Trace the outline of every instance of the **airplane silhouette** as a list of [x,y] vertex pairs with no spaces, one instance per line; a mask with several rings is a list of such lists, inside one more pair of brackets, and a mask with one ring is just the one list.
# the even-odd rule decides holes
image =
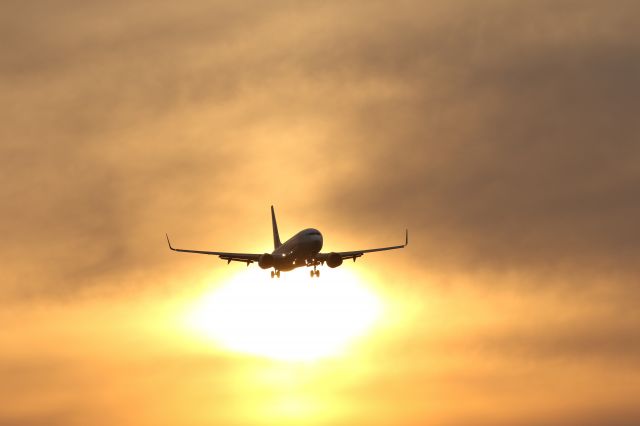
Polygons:
[[310,272],[311,277],[321,275],[316,266],[327,264],[330,268],[335,268],[341,265],[345,259],[351,259],[355,262],[357,258],[366,253],[405,248],[408,244],[408,229],[405,234],[405,243],[401,245],[353,251],[320,253],[323,245],[323,236],[317,229],[309,228],[300,231],[284,243],[280,242],[277,224],[273,205],[271,209],[274,249],[271,253],[256,254],[252,253],[237,253],[179,249],[172,247],[168,235],[166,235],[169,247],[172,251],[210,255],[215,255],[229,263],[233,261],[244,262],[248,265],[256,261],[263,270],[272,268],[271,277],[280,277],[280,271],[288,271],[301,267],[314,267]]

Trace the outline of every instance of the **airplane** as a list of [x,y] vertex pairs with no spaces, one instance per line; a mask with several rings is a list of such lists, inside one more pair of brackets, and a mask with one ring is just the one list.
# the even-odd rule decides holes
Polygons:
[[317,229],[309,228],[300,231],[284,243],[281,244],[273,205],[271,207],[272,226],[273,232],[274,250],[270,253],[257,254],[251,253],[238,253],[192,250],[174,248],[171,244],[167,233],[166,237],[170,249],[177,252],[192,253],[210,255],[215,255],[229,263],[233,261],[244,262],[248,266],[256,261],[261,269],[267,269],[274,268],[271,272],[271,278],[280,278],[280,271],[289,271],[301,267],[314,267],[310,272],[311,277],[320,277],[320,272],[316,267],[325,263],[331,268],[335,268],[341,265],[345,259],[353,259],[353,261],[367,253],[405,248],[408,244],[408,229],[405,234],[405,243],[401,245],[353,251],[320,253],[323,245],[323,236]]

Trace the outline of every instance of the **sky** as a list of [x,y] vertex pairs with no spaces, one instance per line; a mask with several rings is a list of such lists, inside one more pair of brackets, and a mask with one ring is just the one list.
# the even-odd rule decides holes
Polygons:
[[[0,5],[0,237],[0,425],[289,425],[616,425],[639,425],[640,361],[640,225],[640,122],[637,118],[640,95],[640,6],[635,1],[324,1],[71,1],[4,1]],[[272,248],[269,206],[274,204],[283,238],[309,226],[322,231],[325,252],[400,244],[408,227],[411,241],[405,250],[367,255],[311,280],[304,270],[273,281],[255,265],[232,264],[210,257],[172,253],[166,248],[165,231],[178,247],[262,253]]]

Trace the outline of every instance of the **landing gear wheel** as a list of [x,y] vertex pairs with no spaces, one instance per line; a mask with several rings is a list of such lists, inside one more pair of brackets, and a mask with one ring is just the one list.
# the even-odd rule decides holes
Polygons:
[[320,274],[320,271],[318,270],[312,271],[316,274],[314,275],[319,278]]
[[277,277],[278,278],[280,278],[280,271],[277,271],[275,274]]
[[310,277],[313,278],[314,276],[314,272],[312,269],[310,272]]
[[275,275],[275,272],[273,271],[271,271],[271,278],[273,279]]

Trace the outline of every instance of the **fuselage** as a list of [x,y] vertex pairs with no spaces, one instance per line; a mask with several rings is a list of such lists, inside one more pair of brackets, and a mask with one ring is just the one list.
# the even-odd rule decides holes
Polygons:
[[323,238],[320,232],[316,229],[312,228],[308,228],[299,232],[285,242],[271,253],[274,259],[274,265],[277,270],[287,271],[304,266],[315,258],[322,248],[323,244]]

